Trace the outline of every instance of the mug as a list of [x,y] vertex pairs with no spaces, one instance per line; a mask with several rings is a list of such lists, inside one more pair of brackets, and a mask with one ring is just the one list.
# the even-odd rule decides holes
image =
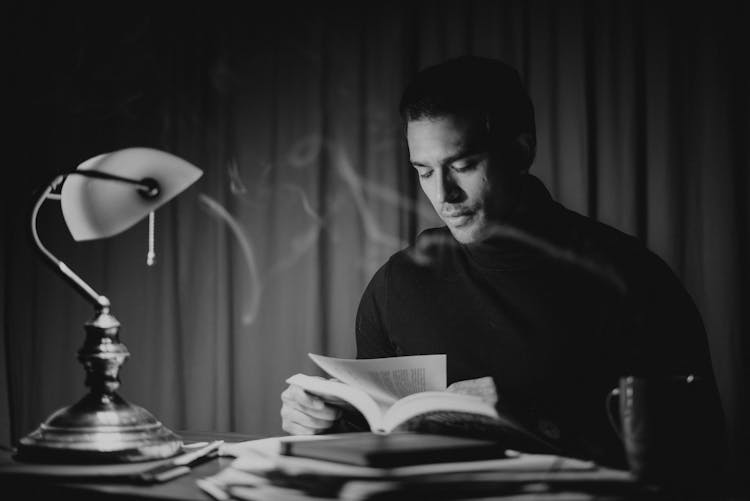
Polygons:
[[[721,458],[716,459],[716,424],[711,409],[712,402],[705,381],[693,375],[679,376],[641,377],[629,376],[620,378],[618,387],[613,389],[607,397],[607,413],[613,428],[622,441],[631,473],[638,481],[653,483],[688,485],[708,476]],[[615,400],[619,405],[613,410]]]

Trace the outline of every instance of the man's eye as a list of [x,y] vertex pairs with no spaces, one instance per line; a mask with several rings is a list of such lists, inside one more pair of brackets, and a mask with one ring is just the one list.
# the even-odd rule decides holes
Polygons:
[[452,167],[453,170],[457,172],[463,172],[468,171],[475,167],[476,163],[462,163],[460,164],[454,164]]
[[418,171],[418,173],[419,177],[424,179],[429,178],[432,174],[432,170],[427,170],[423,171]]

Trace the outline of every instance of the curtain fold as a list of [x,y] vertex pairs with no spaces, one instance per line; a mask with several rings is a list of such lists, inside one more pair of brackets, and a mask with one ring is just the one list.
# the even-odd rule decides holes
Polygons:
[[166,149],[202,167],[204,178],[157,213],[157,266],[145,267],[146,223],[105,241],[77,244],[69,239],[54,201],[46,204],[40,222],[43,238],[64,261],[111,299],[132,357],[122,370],[122,394],[174,428],[280,434],[279,399],[286,377],[296,372],[316,373],[307,352],[354,356],[353,322],[360,294],[376,269],[424,228],[439,224],[410,169],[397,108],[401,90],[415,70],[453,56],[472,54],[503,59],[520,70],[536,107],[538,154],[533,169],[562,204],[639,237],[674,269],[695,299],[704,318],[736,458],[746,457],[748,404],[747,391],[750,209],[748,205],[748,7],[742,2],[700,2],[695,6],[669,2],[587,1],[477,1],[285,3],[247,13],[227,7],[133,10],[113,19],[101,12],[66,6],[14,6],[10,34],[15,48],[10,75],[14,129],[9,180],[3,187],[1,301],[3,370],[0,379],[0,443],[15,441],[61,405],[69,405],[83,395],[83,373],[74,356],[83,339],[82,323],[92,315],[90,309],[34,255],[25,235],[31,193],[54,174],[99,153],[136,145]]

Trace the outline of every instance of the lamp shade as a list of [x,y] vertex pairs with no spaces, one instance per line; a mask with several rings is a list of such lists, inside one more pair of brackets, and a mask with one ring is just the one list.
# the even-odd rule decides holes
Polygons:
[[77,170],[95,171],[137,181],[147,179],[155,181],[160,188],[157,197],[145,197],[131,184],[69,174],[62,187],[61,194],[61,207],[66,224],[73,238],[77,241],[91,240],[113,236],[131,227],[147,215],[177,195],[201,177],[202,171],[187,161],[166,152],[149,148],[136,147],[124,149],[90,158],[78,166]]

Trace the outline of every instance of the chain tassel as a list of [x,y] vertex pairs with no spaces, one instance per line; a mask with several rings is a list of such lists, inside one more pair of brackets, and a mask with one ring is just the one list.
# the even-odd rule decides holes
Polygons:
[[155,263],[155,212],[150,212],[149,215],[148,243],[147,264],[149,266],[153,266]]

